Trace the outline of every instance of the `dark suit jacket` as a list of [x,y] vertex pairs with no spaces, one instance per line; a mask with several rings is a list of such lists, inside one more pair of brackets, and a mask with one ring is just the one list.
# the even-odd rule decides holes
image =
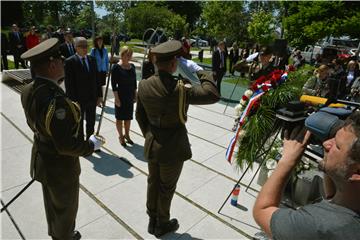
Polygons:
[[95,59],[91,56],[87,55],[90,70],[88,72],[85,67],[84,67],[78,55],[76,54],[65,60],[65,83],[66,93],[69,98],[73,101],[79,102],[81,104],[96,102],[97,98],[102,96],[101,84],[97,78],[97,68]]
[[[139,82],[138,91],[138,97],[136,113],[136,119],[145,138],[144,152],[145,158],[149,161],[157,162],[161,164],[173,163],[180,161],[184,161],[191,158],[192,154],[185,124],[180,121],[179,107],[186,120],[186,113],[190,104],[194,104],[198,105],[216,103],[220,97],[215,84],[212,78],[212,74],[204,71],[198,75],[202,85],[197,85],[187,88],[180,84],[175,78],[170,74],[164,71],[160,71],[149,78]],[[179,105],[179,98],[182,91],[186,94],[185,98],[180,98],[184,101],[182,106]]]
[[223,52],[224,58],[224,64],[223,68],[220,68],[221,60],[220,56],[220,52],[219,49],[215,49],[217,50],[213,52],[212,59],[212,71],[217,72],[226,72],[226,56],[227,58],[226,52]]
[[76,52],[75,48],[73,44],[71,44],[73,50],[73,54],[71,54],[68,47],[66,43],[64,43],[60,45],[60,51],[62,55],[66,58],[68,58],[74,54],[76,53]]
[[[25,49],[25,40],[22,33],[20,31],[19,33],[19,37],[17,37],[17,36],[14,32],[10,32],[9,35],[9,41],[10,49],[12,52],[22,50],[20,51],[24,51]],[[20,49],[16,46],[21,45],[23,46]]]

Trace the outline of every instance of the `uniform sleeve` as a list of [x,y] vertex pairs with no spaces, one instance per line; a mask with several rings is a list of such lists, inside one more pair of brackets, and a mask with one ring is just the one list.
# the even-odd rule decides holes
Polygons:
[[144,137],[146,137],[146,135],[149,130],[149,122],[144,108],[138,93],[137,100],[136,111],[135,116],[136,114],[136,119],[138,123]]
[[93,152],[94,146],[90,141],[86,141],[82,138],[82,134],[79,134],[79,125],[80,113],[73,104],[70,100],[66,101],[65,98],[57,98],[56,102],[53,109],[49,109],[46,116],[46,127],[49,134],[50,134],[56,149],[60,154],[77,157],[78,156],[87,155]]
[[208,71],[200,71],[197,73],[201,83],[200,85],[194,86],[189,90],[187,91],[188,95],[188,100],[189,104],[194,104],[199,105],[210,104],[215,103],[220,100],[220,96],[217,88],[213,80],[212,73]]
[[270,227],[272,236],[274,240],[304,239],[316,239],[317,237],[315,220],[311,214],[307,211],[303,209],[296,210],[290,209],[285,209],[281,208],[276,211],[273,214],[270,221]]

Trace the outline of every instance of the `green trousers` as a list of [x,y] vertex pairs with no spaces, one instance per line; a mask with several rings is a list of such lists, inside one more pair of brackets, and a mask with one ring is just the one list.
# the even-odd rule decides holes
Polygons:
[[48,234],[54,239],[59,239],[63,240],[72,239],[73,233],[74,232],[76,215],[77,215],[79,195],[79,179],[68,183],[58,184],[54,186],[42,184],[44,202],[46,215],[48,226]]
[[181,173],[183,165],[183,162],[179,162],[172,164],[160,164],[152,162],[149,162],[148,165],[149,174],[148,178],[147,197],[147,203],[146,201],[147,211],[148,215],[152,218],[156,218],[159,224],[166,223],[170,218],[170,208],[172,199],[175,192],[177,182]]

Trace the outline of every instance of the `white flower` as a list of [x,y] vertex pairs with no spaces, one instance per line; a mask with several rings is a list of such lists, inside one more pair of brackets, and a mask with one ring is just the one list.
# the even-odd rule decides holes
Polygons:
[[246,102],[245,100],[241,99],[240,101],[240,105],[245,106]]
[[253,91],[249,89],[245,91],[244,95],[249,98],[253,95]]
[[270,177],[274,171],[275,170],[269,170],[267,173],[267,177],[270,178]]
[[272,159],[269,159],[266,163],[266,167],[268,170],[272,170],[276,168],[277,164],[276,160]]
[[239,104],[235,106],[235,114],[236,116],[240,116],[240,115],[242,112],[243,108],[241,104]]

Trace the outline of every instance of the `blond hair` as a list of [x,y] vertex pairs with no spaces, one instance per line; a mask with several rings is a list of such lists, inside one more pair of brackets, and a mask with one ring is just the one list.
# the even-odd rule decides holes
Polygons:
[[125,54],[131,54],[131,55],[133,54],[133,50],[128,46],[124,46],[122,47],[121,48],[120,53],[120,57],[121,57]]
[[314,74],[316,74],[320,72],[324,72],[329,70],[329,67],[328,66],[323,64],[324,65],[319,66],[316,70],[315,68]]

